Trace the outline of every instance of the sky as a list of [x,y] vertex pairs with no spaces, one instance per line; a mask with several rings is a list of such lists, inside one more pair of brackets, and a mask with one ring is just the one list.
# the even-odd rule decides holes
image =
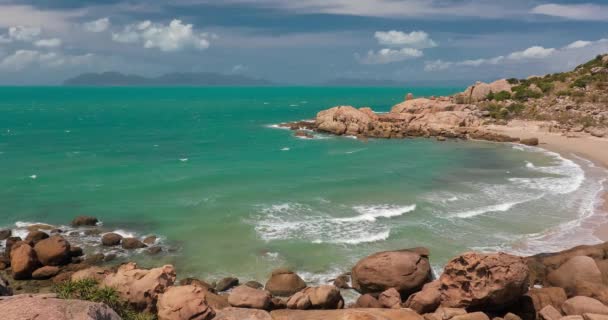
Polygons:
[[608,53],[608,0],[511,0],[507,1],[489,0],[169,0],[0,0],[0,85],[58,85],[65,79],[82,73],[112,71],[148,76],[172,72],[213,72],[244,75],[266,79],[278,83],[311,85],[339,78],[393,80],[413,85],[466,84],[477,80],[486,81],[507,77],[525,77],[568,70],[602,53]]

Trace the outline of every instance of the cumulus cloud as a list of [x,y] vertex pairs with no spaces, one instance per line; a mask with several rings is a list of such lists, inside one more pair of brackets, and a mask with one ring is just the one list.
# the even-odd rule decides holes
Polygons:
[[398,47],[402,48],[406,47],[411,48],[422,49],[436,47],[437,43],[431,39],[427,33],[423,31],[415,31],[408,33],[400,31],[392,30],[387,32],[381,31],[375,32],[374,37],[378,40],[379,44],[392,47]]
[[423,52],[420,50],[412,48],[394,49],[385,48],[377,51],[370,50],[365,56],[356,55],[357,60],[363,64],[384,64],[402,61],[414,58],[418,58],[423,56]]
[[40,35],[42,30],[38,27],[22,26],[14,26],[9,28],[8,34],[10,39],[21,41],[25,41],[29,42],[32,41]]
[[193,29],[193,24],[183,24],[181,20],[174,19],[167,25],[145,21],[139,23],[126,26],[123,30],[112,35],[112,39],[117,42],[126,43],[141,43],[144,48],[156,48],[164,52],[178,51],[187,48],[192,48],[202,50],[207,49],[210,45],[210,39],[216,36],[206,33],[196,33]]
[[76,65],[80,65],[91,61],[93,54],[79,55],[68,55],[57,52],[43,52],[35,50],[17,50],[12,54],[7,56],[0,60],[0,69],[7,70],[18,71],[32,66],[47,67],[57,67],[69,65],[73,66]]
[[[477,67],[485,65],[498,65],[502,63],[525,63],[540,60],[542,61],[550,59],[559,60],[571,67],[573,63],[577,63],[582,59],[598,54],[603,53],[608,50],[608,39],[602,39],[595,41],[584,41],[582,40],[576,41],[560,49],[552,48],[545,48],[541,46],[534,46],[521,51],[513,52],[505,56],[501,56],[471,60],[457,61],[453,62],[438,60],[425,62],[425,71],[438,71],[445,70],[452,67]],[[576,56],[574,60],[572,54]]]
[[62,42],[60,39],[56,38],[52,38],[50,39],[42,39],[35,42],[34,41],[34,45],[38,47],[53,48],[61,46]]
[[83,26],[86,31],[97,33],[106,31],[110,26],[110,19],[106,17],[107,18],[103,18],[85,23],[84,22]]
[[593,4],[558,4],[550,3],[548,4],[538,5],[531,10],[531,13],[535,14],[551,16],[575,20],[591,20],[604,21],[608,20],[608,6]]

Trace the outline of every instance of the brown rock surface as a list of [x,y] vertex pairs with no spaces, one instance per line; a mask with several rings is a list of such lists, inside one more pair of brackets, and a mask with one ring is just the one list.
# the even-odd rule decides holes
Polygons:
[[15,280],[23,280],[31,278],[33,271],[37,269],[40,264],[36,256],[36,252],[32,247],[27,244],[23,242],[19,242],[12,245],[11,256],[11,263],[12,275]]
[[116,233],[111,232],[103,235],[101,239],[102,245],[107,246],[118,246],[123,238],[122,236]]
[[53,266],[43,266],[43,267],[36,269],[32,274],[32,278],[37,280],[48,279],[53,277],[57,275],[60,271],[59,267]]
[[58,235],[53,236],[48,238],[40,241],[36,244],[34,248],[36,252],[38,259],[43,265],[48,266],[57,266],[64,265],[70,262],[71,258],[70,253],[70,244],[62,236]]
[[158,297],[158,302],[157,307],[159,320],[206,320],[213,319],[215,315],[215,310],[207,303],[207,290],[197,286],[190,285],[186,286],[173,286],[169,288]]
[[8,299],[0,300],[0,313],[3,320],[122,320],[111,308],[104,304],[78,300],[66,300],[53,298],[49,298],[33,295],[22,295],[12,297]]
[[445,267],[444,272],[439,279],[441,283],[441,305],[451,307],[481,307],[485,309],[502,308],[514,303],[528,291],[529,277],[528,268],[523,258],[502,253],[494,254],[482,254],[470,252],[452,259]]
[[[233,308],[231,307],[218,311],[214,320],[273,320],[269,313],[267,311],[261,310],[248,309],[240,308]],[[595,318],[590,320],[596,320]]]
[[272,319],[275,320],[423,320],[422,316],[409,309],[344,309],[342,310],[309,310],[305,311],[299,310],[276,310],[271,312]]
[[363,294],[368,293],[379,293],[391,288],[395,288],[402,296],[406,296],[419,290],[432,278],[431,269],[428,258],[428,254],[421,254],[426,250],[411,249],[413,250],[386,251],[374,254],[360,260],[352,269],[352,287],[356,290]]
[[451,320],[490,320],[488,316],[485,313],[481,312],[476,312],[472,313],[469,313],[452,317]]
[[269,291],[273,296],[290,296],[306,287],[306,284],[298,275],[291,271],[286,269],[278,269],[273,271],[270,278],[265,285],[265,289]]
[[242,285],[233,289],[228,297],[228,301],[233,307],[242,308],[246,308],[261,309],[268,310],[271,304],[271,296],[269,292],[264,290],[255,289],[244,285]]
[[576,256],[571,258],[563,264],[557,269],[549,273],[547,277],[548,283],[553,286],[564,288],[569,295],[572,295],[575,291],[577,283],[586,281],[594,283],[602,283],[602,275],[594,260],[590,257],[586,256]]
[[309,287],[293,295],[287,302],[287,308],[292,309],[306,310],[309,309],[338,309],[343,307],[344,301],[338,288],[332,285],[322,285],[317,287]]
[[413,294],[408,298],[404,305],[406,308],[410,308],[417,312],[421,314],[429,313],[435,311],[439,307],[441,300],[441,292],[440,290],[441,284],[439,280],[438,280],[425,284],[421,291]]
[[383,308],[382,304],[380,304],[380,303],[376,298],[369,294],[362,294],[357,300],[355,304],[356,308]]
[[86,279],[92,279],[98,281],[100,284],[110,272],[103,268],[95,266],[88,268],[74,272],[71,276],[71,281],[78,281]]
[[378,298],[378,301],[383,307],[388,308],[401,308],[401,303],[402,303],[400,294],[396,289],[392,288],[389,289],[381,293]]
[[30,231],[24,240],[24,242],[28,243],[31,246],[33,246],[41,240],[49,238],[49,236],[47,233],[40,231]]
[[97,218],[89,216],[79,216],[75,218],[74,218],[71,224],[75,227],[84,226],[94,226],[99,222]]
[[568,299],[564,302],[562,306],[562,311],[567,315],[581,315],[585,313],[589,313],[598,314],[608,315],[608,307],[603,304],[599,301],[588,297],[579,296]]
[[558,320],[564,316],[561,313],[558,309],[551,305],[548,305],[539,311],[539,315],[540,319],[545,320]]
[[129,250],[145,248],[146,246],[145,244],[138,239],[134,238],[123,238],[121,242],[122,248],[125,249]]
[[116,273],[106,276],[101,285],[115,288],[122,298],[137,310],[144,311],[154,311],[158,297],[161,294],[170,286],[174,283],[176,276],[173,266],[167,265],[159,268],[149,269],[138,269],[136,263],[127,263],[119,267]]

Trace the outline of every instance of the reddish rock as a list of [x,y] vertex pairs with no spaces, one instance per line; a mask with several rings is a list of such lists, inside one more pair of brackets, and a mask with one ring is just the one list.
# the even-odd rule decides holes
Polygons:
[[369,294],[362,294],[357,300],[355,304],[356,308],[383,308],[383,306],[376,298]]
[[560,311],[556,308],[551,305],[547,305],[542,309],[539,312],[540,319],[545,320],[558,320],[562,318],[563,317]]
[[471,313],[455,316],[450,319],[452,320],[490,320],[488,316],[485,313],[481,312],[473,312],[475,313]]
[[104,304],[78,300],[66,300],[53,298],[41,295],[19,295],[8,299],[0,300],[0,312],[2,320],[81,320],[121,320],[117,313]]
[[429,313],[435,311],[439,307],[441,300],[441,294],[440,289],[441,285],[440,281],[437,280],[432,282],[428,283],[423,287],[421,291],[413,294],[408,298],[404,305],[406,308],[410,308],[417,312],[421,314]]
[[46,233],[41,231],[32,231],[26,236],[27,237],[23,240],[31,246],[35,246],[35,244],[44,239],[50,238],[48,237],[50,236]]
[[272,319],[275,320],[423,320],[423,318],[412,310],[404,309],[343,309],[341,310],[276,310],[271,312]]
[[[214,319],[215,320],[273,320],[268,312],[263,310],[259,310],[239,308],[225,308],[225,309],[218,311]],[[597,320],[595,319],[589,319],[592,320]]]
[[391,288],[395,288],[403,296],[407,296],[421,289],[425,283],[429,282],[432,277],[430,264],[428,258],[428,250],[422,248],[417,249],[380,252],[367,257],[361,260],[353,267],[351,275],[353,288],[363,294],[368,293],[379,293]]
[[247,308],[260,309],[269,310],[271,303],[271,296],[269,292],[262,290],[255,289],[244,285],[242,285],[233,289],[228,297],[228,301],[233,307],[242,308]]
[[71,276],[71,281],[78,281],[86,279],[91,279],[95,280],[100,283],[101,283],[110,272],[103,268],[94,266],[89,268],[84,269],[74,272]]
[[567,315],[582,315],[585,313],[590,313],[597,314],[608,315],[608,307],[603,304],[599,301],[588,297],[578,296],[566,300],[562,306],[562,311]]
[[322,285],[320,286],[307,288],[293,295],[287,302],[287,308],[292,309],[304,310],[311,309],[341,309],[344,305],[344,301],[338,288],[332,285]]
[[451,307],[481,307],[485,309],[503,308],[514,303],[527,292],[529,283],[529,272],[523,258],[502,253],[494,254],[480,254],[471,252],[466,253],[451,260],[445,267],[444,272],[439,279],[441,283],[441,305]]
[[286,269],[278,269],[273,271],[270,278],[265,285],[265,289],[269,291],[273,296],[290,296],[299,291],[306,288],[306,284],[298,275],[291,271]]
[[158,320],[209,320],[214,318],[215,312],[211,306],[207,303],[207,296],[208,292],[201,287],[189,285],[190,286],[174,286],[167,289],[158,299]]
[[37,269],[40,264],[37,258],[35,250],[30,246],[24,242],[20,242],[13,245],[11,252],[11,263],[12,275],[15,280],[23,280],[31,278],[33,271]]
[[145,248],[146,246],[144,243],[139,240],[135,238],[123,238],[122,241],[122,248],[125,249],[129,250]]
[[96,226],[99,221],[96,217],[86,216],[79,216],[75,218],[74,218],[71,224],[75,227],[84,226]]
[[57,266],[64,265],[69,263],[71,259],[70,252],[70,245],[61,235],[56,235],[49,238],[40,241],[36,244],[34,248],[36,252],[38,259],[43,265],[48,266]]
[[101,239],[102,245],[107,246],[118,246],[123,238],[120,234],[110,232],[103,235]]
[[594,260],[590,257],[586,256],[575,256],[570,259],[548,275],[547,278],[548,283],[553,286],[564,288],[567,294],[572,295],[575,293],[575,289],[578,283],[581,282],[602,283],[602,275]]
[[388,308],[401,308],[401,303],[402,303],[400,294],[396,289],[392,288],[381,293],[378,298],[378,301],[383,307]]
[[57,275],[60,271],[59,267],[53,266],[45,266],[35,270],[32,274],[32,278],[38,280],[49,279]]

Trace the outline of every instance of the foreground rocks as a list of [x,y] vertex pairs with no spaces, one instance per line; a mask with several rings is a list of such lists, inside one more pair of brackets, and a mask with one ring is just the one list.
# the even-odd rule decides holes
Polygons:
[[117,313],[106,305],[92,302],[77,300],[64,300],[55,298],[51,296],[22,295],[0,300],[0,315],[3,320],[66,320],[70,319],[79,320],[121,320]]

